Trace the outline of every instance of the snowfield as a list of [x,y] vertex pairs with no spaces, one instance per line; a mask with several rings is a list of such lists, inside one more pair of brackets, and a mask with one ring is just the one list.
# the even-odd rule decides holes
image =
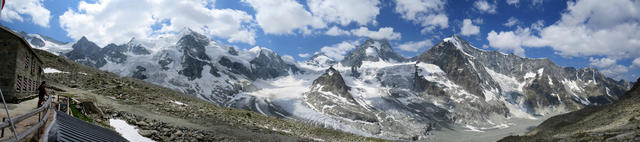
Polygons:
[[129,124],[126,121],[118,119],[110,119],[109,121],[109,125],[113,127],[114,127],[114,129],[126,139],[132,142],[156,142],[152,140],[152,139],[144,137],[138,133],[138,129],[136,127]]

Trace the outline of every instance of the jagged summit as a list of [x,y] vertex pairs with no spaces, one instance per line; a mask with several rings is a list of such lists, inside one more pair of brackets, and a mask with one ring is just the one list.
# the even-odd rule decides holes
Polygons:
[[364,43],[357,47],[353,50],[349,52],[341,62],[342,65],[347,66],[360,66],[363,61],[376,61],[397,62],[402,62],[408,60],[401,56],[392,49],[387,39],[378,40],[372,39],[367,39]]
[[313,56],[308,60],[306,62],[307,64],[322,67],[331,66],[337,63],[335,60],[327,56],[323,53],[318,53]]
[[91,42],[85,37],[87,36],[82,36],[81,39],[80,39],[75,43],[82,42]]
[[188,27],[183,27],[178,33],[178,37],[181,37],[185,35],[194,34],[199,34],[199,33],[195,31]]

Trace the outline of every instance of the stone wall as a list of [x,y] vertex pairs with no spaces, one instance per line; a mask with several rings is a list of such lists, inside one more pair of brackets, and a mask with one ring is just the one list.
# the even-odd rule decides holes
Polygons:
[[37,88],[42,80],[43,76],[42,67],[42,63],[31,50],[28,44],[25,43],[21,38],[3,28],[0,32],[0,88],[7,102],[16,103],[22,100],[28,99],[37,96]]

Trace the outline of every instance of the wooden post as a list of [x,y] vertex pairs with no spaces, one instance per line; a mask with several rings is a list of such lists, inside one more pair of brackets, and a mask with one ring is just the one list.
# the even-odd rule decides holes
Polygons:
[[17,142],[18,138],[17,131],[16,132],[15,126],[12,121],[11,118],[10,114],[8,110],[8,108],[5,101],[4,96],[0,88],[0,96],[1,98],[6,111],[7,116],[9,120],[8,120],[10,125],[11,125],[15,138],[14,136],[14,138]]
[[66,107],[67,111],[66,109],[67,113],[67,114],[72,115],[71,108],[70,110],[71,97],[67,97],[67,109]]
[[[3,127],[0,133],[0,138],[3,137],[4,137],[4,130],[5,130]],[[7,118],[3,117],[2,120],[2,122],[5,122],[5,119]]]

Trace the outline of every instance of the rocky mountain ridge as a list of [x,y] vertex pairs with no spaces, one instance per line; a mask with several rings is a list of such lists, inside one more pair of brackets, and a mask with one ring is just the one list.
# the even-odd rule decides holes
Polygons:
[[639,105],[640,97],[640,78],[634,86],[622,96],[620,100],[614,102],[614,103],[580,109],[580,110],[552,117],[522,136],[509,136],[500,141],[640,141],[640,103]]
[[595,69],[579,69],[559,67],[547,59],[532,59],[475,48],[459,37],[454,35],[443,40],[417,57],[407,59],[397,54],[386,40],[366,40],[363,44],[348,52],[343,60],[337,61],[321,54],[315,55],[307,61],[298,63],[287,61],[271,50],[260,47],[240,50],[234,47],[219,44],[198,33],[187,29],[176,36],[154,41],[141,41],[135,40],[123,45],[110,44],[102,49],[84,38],[73,44],[73,50],[65,54],[69,59],[124,76],[130,76],[192,95],[217,105],[242,108],[285,119],[294,119],[362,135],[393,139],[429,139],[431,132],[452,129],[465,129],[483,131],[510,127],[513,118],[532,119],[542,116],[571,111],[588,106],[605,104],[618,100],[621,94],[629,88],[627,82],[618,82],[603,75]]

